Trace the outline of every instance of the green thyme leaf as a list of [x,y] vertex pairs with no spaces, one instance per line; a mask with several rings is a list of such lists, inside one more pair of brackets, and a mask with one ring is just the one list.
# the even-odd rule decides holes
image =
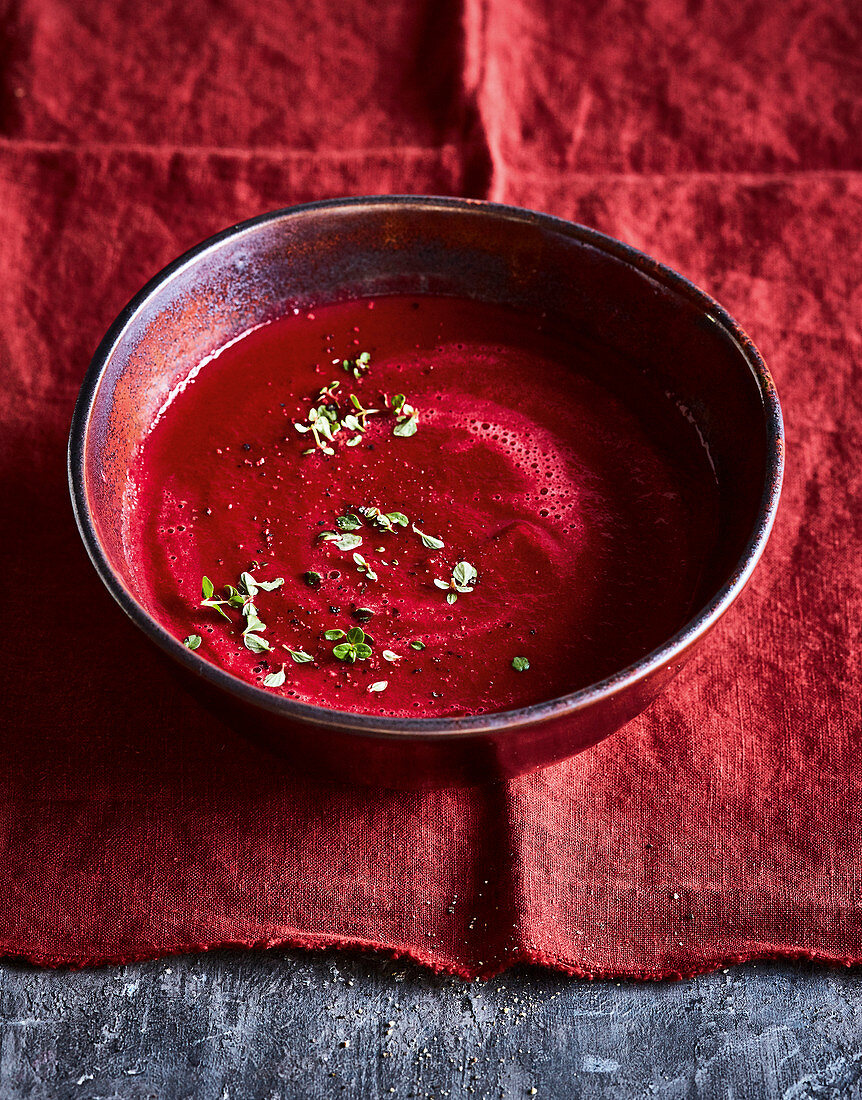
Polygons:
[[419,535],[424,546],[429,549],[440,549],[444,548],[444,541],[427,534],[414,525],[411,525],[411,529],[415,534]]
[[[324,416],[319,416],[315,423],[315,427],[322,437],[329,442],[333,441],[338,428],[333,426],[328,417]],[[324,446],[320,448],[326,453],[334,453],[328,448]]]
[[286,676],[285,677],[284,665],[282,665],[280,670],[274,673],[270,673],[264,677],[263,682],[265,686],[274,688],[282,686],[285,682]]
[[294,650],[285,645],[284,647],[290,654],[294,662],[300,664],[313,662],[314,658],[309,654],[301,650]]
[[274,581],[268,582],[258,580],[254,581],[257,587],[267,592],[272,591],[280,587],[284,584],[284,578],[278,576]]
[[453,591],[449,591],[446,598],[448,604],[454,604],[457,599],[457,594]]
[[520,672],[528,670],[530,667],[530,661],[525,657],[517,656],[513,658],[511,664],[513,669]]
[[381,652],[383,659],[391,663],[395,663],[401,660],[402,656],[388,649]]
[[384,691],[388,685],[388,681],[384,680],[373,683],[369,686],[368,691],[374,693],[378,693]]
[[362,555],[354,552],[352,556],[355,563],[360,573],[364,574],[368,580],[375,582],[379,579],[377,574]]
[[371,638],[365,634],[361,627],[352,627],[345,636],[347,640],[334,647],[333,652],[337,659],[353,664],[357,659],[364,660],[371,656],[372,652],[370,644]]
[[266,630],[266,625],[258,618],[256,614],[249,614],[247,618],[247,622],[242,634],[248,634],[254,632],[261,632]]
[[245,593],[250,596],[257,595],[258,587],[256,580],[247,571],[240,574],[239,587],[240,591]]
[[417,430],[417,419],[415,415],[401,421],[394,426],[393,435],[400,437],[409,437],[415,435]]
[[378,527],[387,532],[392,533],[396,524],[405,527],[409,524],[408,517],[399,512],[383,513],[374,508],[374,522]]
[[331,641],[335,641],[345,637],[345,631],[338,629],[331,629],[324,632],[324,639]]
[[436,587],[445,591],[448,591],[450,587],[449,583],[436,578],[435,578],[433,582]]
[[355,515],[350,512],[345,515],[337,517],[336,522],[337,527],[342,531],[352,531],[361,528],[363,525],[360,519]]
[[183,643],[188,649],[193,650],[198,649],[202,642],[202,637],[196,634],[192,634],[185,638]]
[[318,588],[322,582],[323,578],[321,574],[313,571],[308,571],[303,574],[303,579],[308,586],[312,588]]
[[334,541],[337,548],[344,552],[352,550],[362,544],[362,537],[354,534],[346,533]]
[[202,591],[203,599],[207,600],[211,599],[214,593],[214,588],[213,584],[208,577],[204,576],[202,579]]
[[229,615],[226,613],[220,605],[226,601],[211,599],[206,599],[202,601],[202,606],[212,607],[215,611],[229,622],[232,622]]
[[342,368],[348,373],[352,373],[354,378],[358,379],[370,368],[370,353],[363,352],[353,359],[346,358],[340,361]]
[[246,648],[252,652],[256,653],[260,653],[269,651],[271,647],[269,642],[264,638],[255,633],[248,633],[243,635],[243,641]]
[[459,561],[456,565],[453,571],[453,580],[459,588],[465,588],[473,584],[477,577],[477,571],[469,562],[463,561]]
[[415,650],[422,650],[426,648],[426,646],[424,642],[417,640],[410,643],[411,648]]
[[395,394],[392,399],[391,406],[396,415],[397,422],[393,430],[393,435],[401,437],[408,437],[414,435],[417,429],[417,420],[418,414],[414,407],[408,403],[404,394]]

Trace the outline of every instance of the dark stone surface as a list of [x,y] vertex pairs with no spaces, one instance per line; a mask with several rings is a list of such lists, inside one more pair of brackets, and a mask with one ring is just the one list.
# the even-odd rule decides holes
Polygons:
[[800,965],[754,964],[678,983],[590,982],[526,967],[481,984],[435,975],[414,966],[374,957],[335,953],[217,951],[211,954],[79,972],[38,970],[11,962],[0,965],[0,1092],[1,1098],[139,1098],[221,1100],[339,1097],[384,1098],[588,1098],[671,1097],[722,1100],[774,1097],[790,1100],[862,1097],[862,974]]

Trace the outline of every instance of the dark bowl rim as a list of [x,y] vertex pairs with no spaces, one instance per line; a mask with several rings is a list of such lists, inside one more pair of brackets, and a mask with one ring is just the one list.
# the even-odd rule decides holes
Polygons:
[[[74,410],[68,444],[68,474],[70,493],[78,530],[93,565],[108,591],[133,622],[159,647],[189,671],[248,704],[291,721],[368,737],[417,741],[476,736],[536,725],[592,706],[651,676],[664,666],[671,667],[693,643],[710,630],[743,590],[765,547],[777,512],[783,477],[785,444],[783,418],[775,386],[764,360],[747,334],[722,306],[684,276],[642,252],[596,230],[547,214],[486,200],[424,195],[372,195],[323,200],[274,210],[237,223],[197,244],[159,271],[123,308],[101,341],[86,372]],[[90,515],[85,488],[84,458],[91,411],[105,368],[136,313],[158,291],[180,273],[229,241],[273,222],[331,210],[357,211],[388,206],[400,209],[455,210],[504,222],[533,224],[578,241],[624,262],[655,282],[682,295],[731,338],[754,376],[763,403],[767,430],[767,453],[762,494],[752,532],[727,582],[678,631],[651,652],[611,676],[566,695],[525,707],[464,717],[398,718],[337,710],[289,700],[236,677],[187,649],[143,608],[107,561]]]

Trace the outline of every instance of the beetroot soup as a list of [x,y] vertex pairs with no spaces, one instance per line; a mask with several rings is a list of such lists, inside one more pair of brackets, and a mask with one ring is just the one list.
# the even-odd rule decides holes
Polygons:
[[296,313],[254,330],[208,359],[161,411],[138,455],[123,522],[142,601],[167,629],[207,660],[246,680],[292,699],[341,710],[414,717],[478,714],[532,704],[568,693],[601,679],[648,653],[685,623],[716,532],[717,490],[708,454],[685,413],[636,369],[604,349],[577,343],[538,318],[474,301],[424,295],[356,301]]

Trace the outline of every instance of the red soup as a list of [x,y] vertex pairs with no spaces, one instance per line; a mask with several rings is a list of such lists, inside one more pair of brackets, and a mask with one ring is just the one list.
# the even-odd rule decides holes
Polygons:
[[478,714],[549,700],[597,681],[648,653],[682,625],[691,611],[717,523],[717,489],[708,454],[687,415],[632,365],[601,348],[577,343],[535,317],[474,301],[427,296],[354,301],[290,315],[244,335],[200,366],[160,412],[139,453],[123,526],[143,600],[159,620],[203,658],[276,694],[340,710],[413,717]]

